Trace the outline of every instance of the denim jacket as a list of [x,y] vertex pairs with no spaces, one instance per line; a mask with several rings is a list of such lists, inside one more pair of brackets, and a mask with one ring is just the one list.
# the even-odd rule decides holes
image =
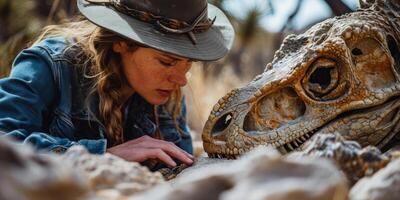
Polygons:
[[[65,52],[67,42],[61,38],[49,38],[21,52],[14,61],[10,77],[0,79],[0,128],[7,136],[11,136],[26,143],[33,144],[36,148],[58,152],[62,152],[73,145],[79,144],[85,146],[90,153],[100,154],[105,153],[107,146],[107,140],[103,124],[94,116],[98,115],[98,97],[94,96],[89,99],[90,110],[94,114],[90,114],[85,103],[88,95],[88,79],[75,69],[71,58]],[[130,98],[125,109],[123,127],[125,140],[131,140],[145,135],[154,136],[156,129],[154,117],[154,106],[145,101],[141,96],[134,94]],[[158,106],[157,111],[159,118],[159,129],[164,140],[170,141],[192,154],[192,143],[186,119],[186,104],[182,102],[181,114],[178,118],[178,123],[181,133],[177,131],[174,121],[165,106]]]

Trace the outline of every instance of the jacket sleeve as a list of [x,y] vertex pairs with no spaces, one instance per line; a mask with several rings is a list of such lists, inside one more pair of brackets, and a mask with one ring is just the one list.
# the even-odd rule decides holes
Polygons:
[[0,80],[0,130],[4,132],[0,135],[10,136],[25,143],[29,143],[33,145],[38,149],[48,150],[58,152],[62,152],[73,145],[78,144],[84,145],[91,153],[104,153],[106,149],[106,139],[92,140],[84,140],[74,141],[70,139],[51,136],[45,129],[44,115],[49,112],[49,106],[54,102],[56,89],[50,67],[53,63],[47,52],[39,47],[32,47],[21,52],[14,61],[10,76]]

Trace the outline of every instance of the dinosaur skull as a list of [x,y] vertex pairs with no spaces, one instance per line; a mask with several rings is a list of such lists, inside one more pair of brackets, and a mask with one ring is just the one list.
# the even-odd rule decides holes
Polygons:
[[214,107],[204,128],[202,136],[205,151],[212,157],[220,157],[233,158],[259,145],[276,147],[282,153],[286,153],[303,147],[305,142],[316,133],[326,133],[339,132],[344,138],[359,142],[362,146],[369,145],[374,145],[382,148],[400,129],[400,97],[400,19],[400,0],[378,0],[374,2],[360,2],[361,9],[353,13],[327,20],[314,26],[306,32],[300,35],[289,35],[284,41],[280,49],[276,52],[272,63],[268,64],[264,72],[256,77],[245,87],[233,90],[219,100]]

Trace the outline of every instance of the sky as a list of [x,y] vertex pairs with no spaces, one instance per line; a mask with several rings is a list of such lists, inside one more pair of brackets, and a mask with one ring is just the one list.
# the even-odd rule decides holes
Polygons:
[[[332,14],[330,10],[328,5],[322,0],[304,0],[304,2],[300,9],[298,14],[294,19],[294,27],[297,29],[301,28],[319,19],[323,19],[328,17]],[[274,15],[264,15],[260,22],[261,27],[267,30],[272,32],[276,32],[280,30],[286,21],[288,17],[295,8],[296,4],[298,0],[271,0],[274,8]],[[239,19],[243,19],[247,11],[256,6],[261,9],[267,10],[266,0],[226,0],[223,6],[226,10]],[[354,9],[358,7],[358,0],[343,0],[350,8]]]

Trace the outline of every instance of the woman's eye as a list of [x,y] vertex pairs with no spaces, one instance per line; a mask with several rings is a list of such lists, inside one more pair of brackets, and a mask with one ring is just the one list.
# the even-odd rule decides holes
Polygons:
[[159,60],[159,63],[167,67],[170,67],[175,65],[177,63],[174,61],[170,62],[161,60]]

